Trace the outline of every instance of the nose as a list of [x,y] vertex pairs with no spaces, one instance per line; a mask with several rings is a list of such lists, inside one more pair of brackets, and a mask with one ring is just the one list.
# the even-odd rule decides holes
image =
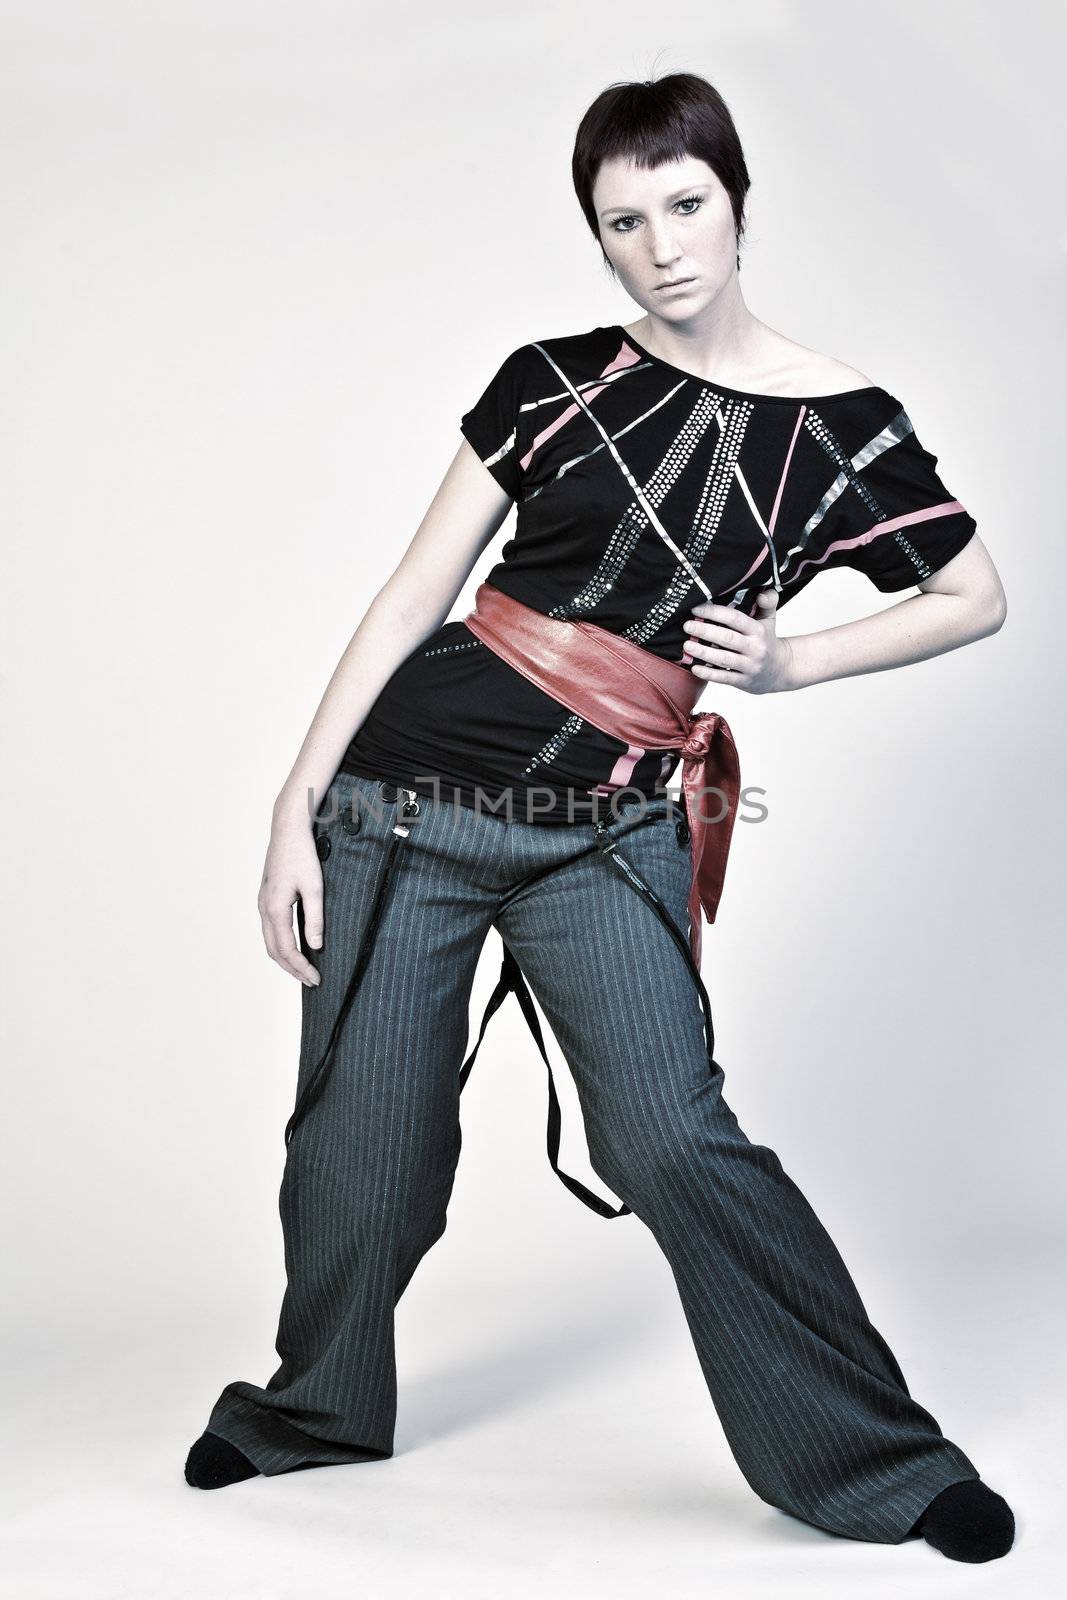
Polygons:
[[650,261],[655,271],[662,276],[676,276],[682,253],[669,238],[662,238],[654,241],[650,250]]

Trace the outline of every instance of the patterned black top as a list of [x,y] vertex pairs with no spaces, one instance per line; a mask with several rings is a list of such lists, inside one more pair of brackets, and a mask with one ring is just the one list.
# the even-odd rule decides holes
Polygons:
[[[777,588],[779,610],[827,567],[859,568],[883,592],[902,590],[930,576],[963,549],[977,524],[945,487],[900,402],[880,386],[800,399],[744,393],[695,377],[644,350],[620,325],[527,343],[508,355],[460,424],[464,436],[517,505],[516,527],[485,579],[520,601],[554,617],[589,620],[677,663],[692,607],[706,599],[752,612],[760,588]],[[450,621],[419,645],[393,673],[349,747],[340,770],[391,781],[525,820],[566,822],[590,815],[590,795],[627,787],[652,796],[678,763],[672,753],[629,749],[573,714],[508,666],[459,621]]]

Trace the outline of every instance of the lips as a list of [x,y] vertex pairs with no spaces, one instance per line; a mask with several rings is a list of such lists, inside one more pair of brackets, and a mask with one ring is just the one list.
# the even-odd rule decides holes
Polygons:
[[690,277],[681,279],[675,280],[655,286],[658,289],[666,289],[681,286],[695,280]]

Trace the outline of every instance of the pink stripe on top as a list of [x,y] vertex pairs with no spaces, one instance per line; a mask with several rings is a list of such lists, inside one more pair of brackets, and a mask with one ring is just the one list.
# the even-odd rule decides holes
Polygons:
[[794,578],[808,565],[822,565],[831,553],[868,544],[879,537],[899,529],[926,521],[930,519],[965,511],[963,505],[956,499],[879,522],[862,534],[849,539],[843,539],[832,542],[820,557],[806,559],[799,563],[794,574]]
[[627,785],[637,764],[647,752],[644,748],[630,744],[625,752],[618,757],[607,780],[603,783],[596,786],[592,792],[603,794],[607,794]]

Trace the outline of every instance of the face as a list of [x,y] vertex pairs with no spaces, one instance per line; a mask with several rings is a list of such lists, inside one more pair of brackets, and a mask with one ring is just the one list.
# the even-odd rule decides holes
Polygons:
[[[703,161],[691,157],[647,171],[622,158],[602,163],[592,193],[603,248],[625,290],[646,312],[676,323],[696,319],[736,274],[736,230],[729,195],[711,167]],[[663,286],[679,279],[691,280],[675,288]]]

